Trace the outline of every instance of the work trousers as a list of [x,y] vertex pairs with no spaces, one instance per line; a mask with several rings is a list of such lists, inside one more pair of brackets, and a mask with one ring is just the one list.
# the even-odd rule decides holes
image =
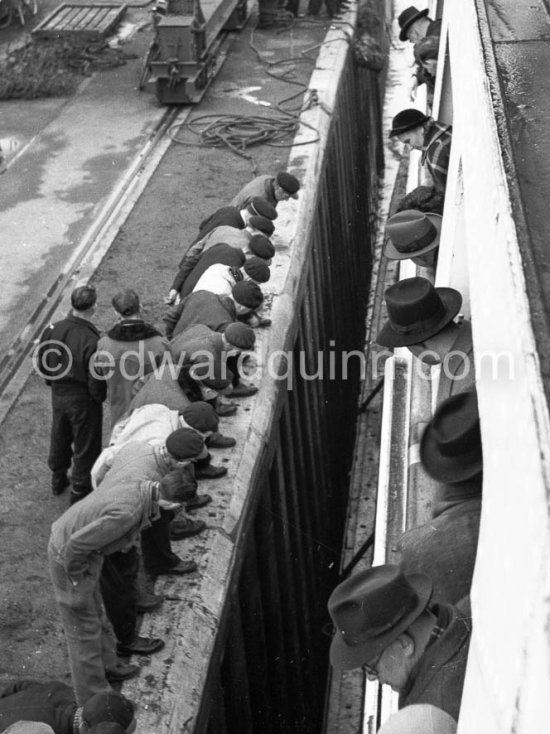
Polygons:
[[105,556],[100,578],[100,588],[107,616],[114,630],[118,642],[124,645],[129,645],[134,639],[136,633],[137,615],[138,583],[139,557],[137,549],[133,547],[127,552],[118,552]]
[[102,405],[94,401],[85,390],[72,393],[61,393],[52,392],[52,425],[48,466],[53,473],[64,473],[69,469],[73,460],[72,477],[73,488],[77,491],[91,491],[90,473],[92,466],[101,452],[102,445]]
[[170,533],[170,523],[174,516],[174,511],[160,508],[160,517],[153,522],[150,526],[141,532],[141,542],[144,568],[147,575],[154,576],[177,565],[181,559],[171,550]]
[[[228,370],[232,372],[232,387],[238,387],[239,383],[242,376],[240,373],[238,368],[239,364],[239,358],[236,356],[228,356],[226,362]],[[230,398],[230,393],[228,397]]]
[[103,557],[99,554],[91,556],[88,570],[83,579],[75,587],[69,577],[55,548],[50,544],[48,548],[49,568],[54,590],[54,594],[59,610],[67,644],[73,687],[78,705],[82,707],[91,696],[99,693],[112,690],[105,676],[105,669],[116,669],[117,661],[114,640],[104,618],[99,587],[99,580],[103,561]]

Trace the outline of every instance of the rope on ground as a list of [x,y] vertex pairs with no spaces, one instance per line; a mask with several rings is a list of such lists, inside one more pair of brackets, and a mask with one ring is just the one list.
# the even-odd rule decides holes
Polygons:
[[[175,143],[191,146],[220,147],[226,147],[236,154],[250,161],[255,166],[253,156],[246,151],[250,148],[262,144],[274,147],[290,147],[294,144],[293,137],[300,126],[300,121],[297,115],[286,114],[277,116],[257,115],[203,115],[186,122],[174,124],[167,133]],[[303,145],[318,142],[318,136],[298,144]],[[185,133],[189,133],[200,140],[185,139]]]

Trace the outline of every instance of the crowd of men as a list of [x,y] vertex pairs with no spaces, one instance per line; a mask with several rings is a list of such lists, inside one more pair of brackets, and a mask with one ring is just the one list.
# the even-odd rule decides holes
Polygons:
[[[388,719],[380,729],[380,734],[450,734],[457,729],[471,631],[470,592],[477,549],[481,509],[483,461],[480,425],[476,395],[471,324],[459,316],[463,296],[454,288],[434,287],[452,133],[452,129],[411,107],[395,115],[389,135],[420,151],[430,182],[409,193],[386,223],[385,257],[396,260],[411,259],[427,276],[402,279],[385,291],[387,319],[375,339],[380,346],[408,348],[415,359],[440,368],[434,415],[428,424],[411,427],[419,439],[421,470],[416,480],[434,483],[433,516],[427,524],[408,529],[399,540],[400,563],[376,566],[356,573],[340,583],[329,598],[328,607],[335,630],[330,653],[332,665],[343,670],[362,668],[367,678],[390,686],[399,693],[399,712]],[[400,40],[413,42],[415,53],[414,87],[426,81],[429,93],[434,88],[441,22],[430,19],[427,11],[411,6],[399,14]]]
[[[205,532],[206,524],[188,514],[212,501],[210,495],[197,491],[199,482],[224,477],[228,468],[213,463],[209,452],[230,449],[237,441],[220,433],[220,421],[238,411],[240,399],[256,394],[258,388],[246,380],[246,359],[255,350],[256,330],[272,323],[261,311],[264,296],[259,284],[268,282],[275,249],[272,240],[279,201],[298,197],[299,181],[291,174],[284,172],[256,177],[236,194],[232,202],[204,219],[191,246],[175,269],[175,277],[166,299],[165,334],[142,318],[139,294],[128,287],[111,297],[117,321],[102,336],[93,322],[98,298],[93,284],[75,287],[68,316],[45,328],[36,354],[36,364],[51,391],[52,421],[48,460],[53,495],[61,495],[70,489],[68,508],[52,525],[48,548],[50,575],[68,650],[72,687],[59,682],[17,681],[0,692],[0,730],[64,734],[129,732],[135,729],[134,704],[111,687],[139,673],[139,666],[127,663],[131,654],[150,655],[164,648],[164,640],[138,635],[138,616],[160,608],[165,598],[153,591],[157,576],[197,573],[197,562],[179,557],[171,543]],[[109,429],[104,437],[103,402],[109,402]]]
[[[212,501],[209,495],[197,491],[200,480],[221,478],[228,470],[211,462],[211,452],[231,448],[236,440],[220,433],[220,420],[238,411],[238,399],[253,395],[258,389],[247,381],[243,366],[255,343],[255,330],[271,323],[261,311],[263,295],[260,285],[269,279],[278,202],[298,195],[299,181],[284,172],[257,177],[236,194],[231,203],[208,216],[178,266],[166,297],[165,334],[142,319],[139,295],[127,287],[111,298],[117,322],[102,336],[94,324],[97,295],[92,284],[73,290],[70,315],[45,329],[37,359],[52,396],[52,429],[48,462],[54,496],[70,490],[70,507],[53,523],[48,548],[51,580],[68,648],[72,687],[56,682],[19,681],[0,693],[0,731],[114,734],[135,729],[134,705],[110,686],[138,674],[139,668],[126,662],[131,654],[151,655],[164,647],[164,640],[137,634],[138,615],[159,608],[164,598],[153,591],[157,575],[197,573],[197,564],[176,554],[171,543],[205,531],[205,523],[188,514]],[[471,630],[469,597],[479,533],[483,461],[474,372],[471,325],[459,316],[463,298],[456,289],[433,287],[453,129],[410,107],[395,115],[389,135],[420,151],[431,183],[408,194],[388,221],[384,255],[391,259],[412,259],[428,276],[402,279],[385,292],[388,319],[377,336],[378,345],[408,348],[417,360],[442,367],[433,419],[419,430],[423,475],[436,483],[431,522],[408,530],[400,540],[401,565],[381,565],[353,574],[336,587],[327,604],[335,629],[330,653],[331,665],[343,669],[362,668],[368,678],[389,685],[399,693],[399,712],[381,727],[383,734],[456,732]],[[415,43],[415,83],[434,84],[440,23],[412,6],[399,15],[400,38]],[[110,405],[109,437],[102,435],[104,400]]]

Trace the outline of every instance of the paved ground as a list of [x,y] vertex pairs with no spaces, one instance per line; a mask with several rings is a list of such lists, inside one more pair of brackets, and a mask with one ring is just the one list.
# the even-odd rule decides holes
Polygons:
[[[3,340],[20,328],[34,300],[45,290],[108,193],[159,114],[152,96],[138,95],[133,85],[138,64],[118,71],[101,73],[83,86],[75,100],[9,104],[0,108],[2,127],[9,120],[9,130],[30,139],[38,133],[38,141],[0,179],[0,231],[11,233],[1,244],[3,262],[13,260],[2,276],[1,291],[5,314],[2,323]],[[0,564],[3,591],[0,600],[0,681],[21,676],[68,679],[63,636],[52,600],[44,556],[50,524],[67,506],[67,497],[51,497],[46,463],[50,417],[48,389],[33,375],[2,427],[0,441],[0,524],[3,542]],[[104,329],[113,321],[109,298],[121,287],[135,287],[143,297],[146,317],[158,323],[163,311],[162,297],[168,289],[175,265],[203,217],[228,201],[251,176],[252,163],[228,151],[171,145],[146,190],[93,278],[99,292],[98,324]],[[205,114],[257,114],[268,109],[259,102],[272,103],[294,94],[298,87],[272,79],[250,46],[251,25],[242,32],[218,78],[193,116]],[[254,41],[266,59],[295,58],[322,39],[327,24],[300,23],[281,33],[256,33]],[[285,167],[289,149],[263,146],[253,150],[259,172]],[[180,544],[178,549],[197,558],[204,548],[201,541]],[[294,64],[297,76],[306,81],[311,67],[309,63]],[[148,38],[137,35],[133,43],[145,45]],[[21,228],[28,227],[28,242],[21,238]],[[216,507],[201,511],[207,521]],[[181,581],[183,593],[192,580]],[[220,486],[220,498],[231,488]]]

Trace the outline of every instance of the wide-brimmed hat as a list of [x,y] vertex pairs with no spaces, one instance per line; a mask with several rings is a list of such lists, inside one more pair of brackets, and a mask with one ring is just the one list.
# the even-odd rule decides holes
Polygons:
[[379,332],[376,340],[379,345],[389,347],[411,346],[434,336],[456,316],[462,304],[462,296],[456,289],[441,287],[435,288],[426,278],[416,277],[402,280],[386,290],[385,297],[389,319]]
[[428,15],[429,9],[419,10],[412,5],[401,13],[398,18],[398,22],[401,30],[398,38],[402,41],[406,41],[408,37],[408,31],[411,25],[417,20]]
[[390,138],[404,133],[422,125],[431,119],[416,108],[408,108],[396,114],[392,121],[392,126],[389,135]]
[[415,210],[404,210],[389,218],[386,225],[386,232],[389,238],[386,242],[384,254],[387,258],[397,260],[417,257],[433,250],[439,246],[442,218],[439,214],[425,213]]
[[355,574],[338,585],[329,598],[328,609],[336,629],[330,649],[330,660],[333,666],[340,669],[352,669],[372,661],[418,618],[429,602],[432,592],[432,581],[423,574],[405,575],[397,565],[381,565]]
[[472,478],[481,472],[483,468],[482,445],[476,390],[472,390],[451,396],[440,405],[423,433],[420,451],[422,463],[428,473],[436,480],[447,483],[459,482]]

